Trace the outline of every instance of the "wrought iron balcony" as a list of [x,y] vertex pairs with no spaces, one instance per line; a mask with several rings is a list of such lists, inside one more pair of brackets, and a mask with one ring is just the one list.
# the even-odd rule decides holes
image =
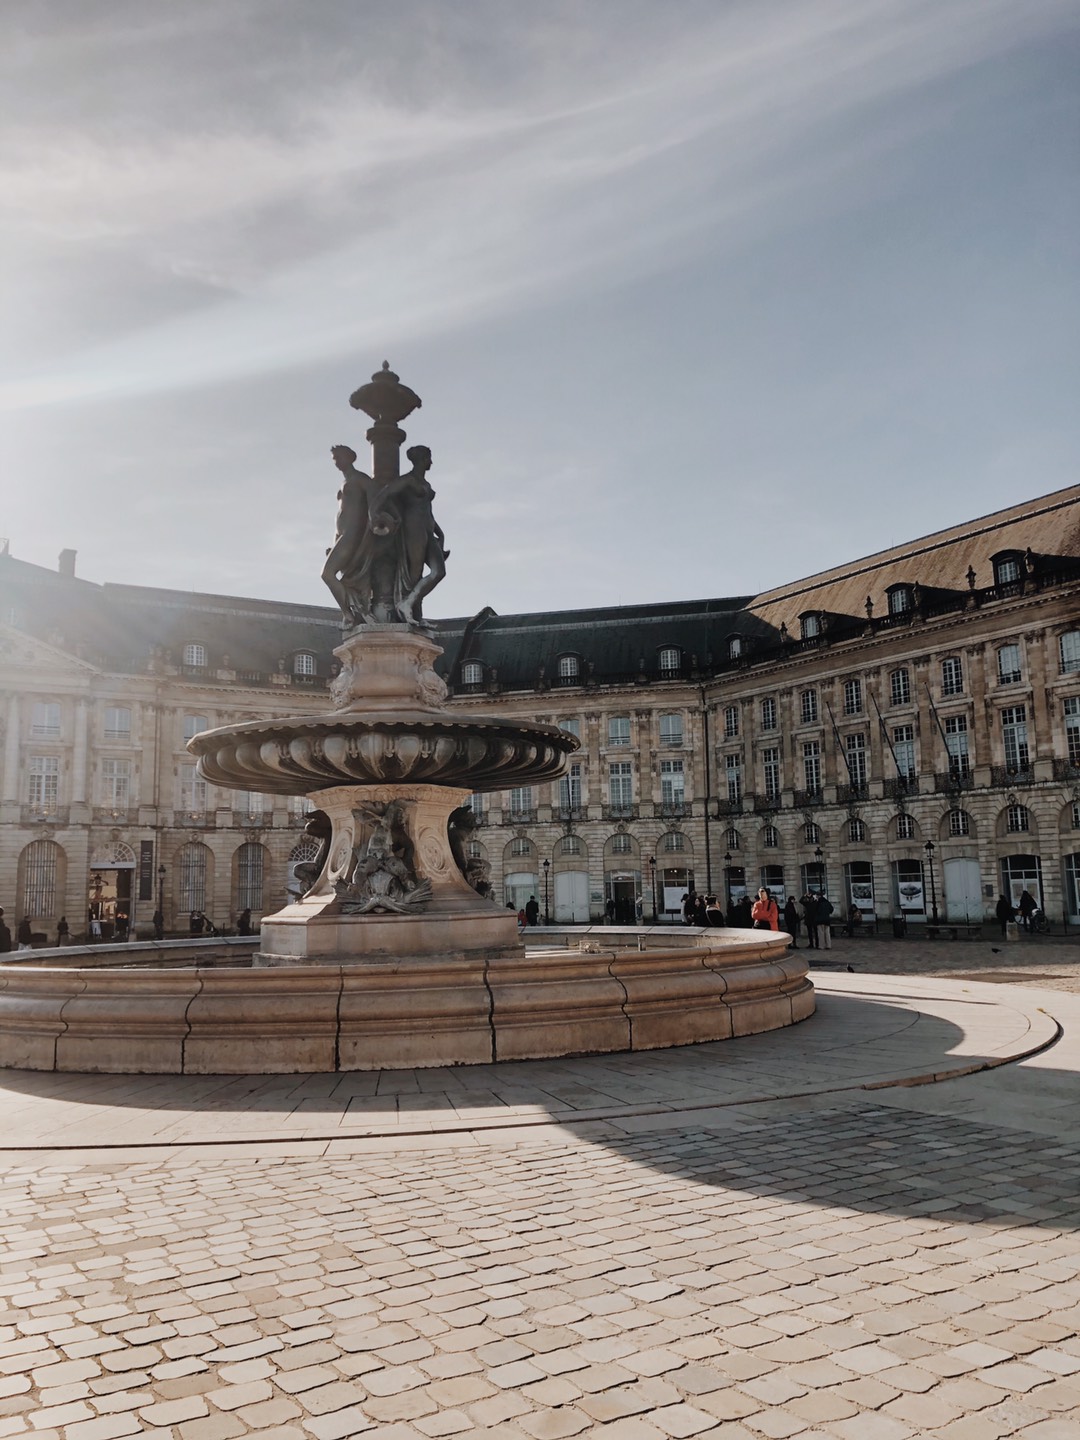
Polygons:
[[1064,759],[1055,758],[1053,762],[1053,775],[1055,780],[1072,782],[1080,780],[1080,764]]
[[775,793],[754,794],[752,798],[754,812],[759,814],[764,813],[773,813],[781,808],[781,793],[778,789]]
[[68,824],[68,807],[31,805],[21,807],[20,819],[23,825],[38,825],[61,826]]
[[716,800],[716,817],[739,816],[744,813],[744,801],[742,797],[735,799],[719,796]]
[[918,776],[911,775],[906,777],[901,776],[890,778],[884,781],[883,791],[885,798],[900,799],[920,793]]
[[935,793],[953,794],[974,789],[974,778],[971,772],[963,772],[957,769],[950,769],[949,771],[935,773]]
[[794,795],[794,803],[796,808],[803,809],[820,807],[823,803],[823,792],[819,789],[811,790],[795,790]]
[[602,807],[602,819],[607,820],[624,820],[637,818],[639,808],[633,803],[620,803],[618,804],[607,804]]
[[204,811],[179,811],[174,813],[174,821],[177,826],[188,828],[212,828],[216,822],[214,813],[203,810]]
[[95,823],[116,825],[130,823],[134,817],[134,812],[127,807],[104,806],[95,808],[93,812],[93,819]]
[[[684,799],[678,800],[661,800],[656,808],[656,813],[660,818],[671,819],[679,819],[689,817],[692,813],[692,802]],[[719,802],[725,804],[729,802]]]
[[855,802],[864,801],[869,798],[869,787],[865,784],[854,784],[849,783],[837,785],[837,801],[841,804],[850,804]]
[[241,811],[233,810],[232,815],[232,824],[238,827],[260,829],[272,827],[272,814],[268,811]]
[[1026,786],[1034,783],[1034,772],[1032,766],[1029,764],[1025,766],[991,766],[991,783],[994,787],[1007,788],[1014,786]]
[[515,825],[522,824],[537,824],[537,811],[535,807],[531,809],[512,809],[503,812],[504,823]]
[[560,823],[582,822],[587,818],[586,808],[581,805],[557,805],[552,808],[552,818]]

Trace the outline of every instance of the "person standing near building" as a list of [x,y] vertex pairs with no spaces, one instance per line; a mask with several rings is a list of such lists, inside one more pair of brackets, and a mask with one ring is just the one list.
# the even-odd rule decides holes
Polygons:
[[65,946],[69,941],[70,928],[65,916],[61,916],[57,926],[57,939],[56,943],[57,947]]
[[777,904],[772,898],[769,891],[763,887],[759,891],[751,910],[753,928],[779,931],[779,917]]
[[814,912],[817,931],[817,948],[831,949],[831,929],[830,918],[834,910],[833,905],[822,892],[817,892],[815,896]]
[[153,914],[152,921],[154,928],[154,939],[160,942],[164,937],[164,916],[161,910],[157,909]]
[[643,896],[639,893],[636,897],[635,902],[635,923],[640,926],[643,922],[644,908]]
[[531,927],[538,925],[540,908],[537,900],[535,896],[530,896],[525,908],[526,924]]
[[23,951],[32,949],[33,938],[29,918],[25,917],[18,922],[16,933],[17,949]]
[[605,912],[606,922],[610,925],[615,923],[616,906],[614,898],[609,897],[605,905]]
[[1037,903],[1029,890],[1026,888],[1021,891],[1017,906],[1023,927],[1029,934],[1032,930],[1032,917],[1037,907]]
[[238,917],[237,926],[237,933],[241,936],[250,936],[252,932],[251,925],[251,912],[250,908],[245,908]]
[[1007,938],[1007,926],[1015,917],[1015,911],[1007,896],[1001,894],[995,908],[995,913],[999,923],[1002,938]]
[[12,939],[11,932],[4,919],[4,910],[0,906],[0,953],[6,954],[11,952],[12,946]]
[[792,948],[798,948],[797,941],[801,920],[798,908],[793,896],[789,896],[784,907],[784,927],[792,938]]
[[808,948],[818,948],[816,909],[816,901],[812,892],[807,891],[801,898],[800,902],[806,927]]

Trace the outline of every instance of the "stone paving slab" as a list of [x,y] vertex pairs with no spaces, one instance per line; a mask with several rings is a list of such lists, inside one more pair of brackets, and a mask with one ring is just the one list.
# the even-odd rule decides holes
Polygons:
[[297,1076],[185,1077],[57,1075],[32,1072],[0,1072],[5,1101],[4,1150],[26,1147],[217,1143],[332,1140],[614,1120],[671,1112],[688,1112],[855,1087],[891,1086],[938,1078],[1015,1059],[1055,1040],[1057,1025],[1045,1006],[1021,991],[964,982],[824,973],[818,975],[818,1014],[796,1027],[760,1036],[645,1053],[440,1069]]

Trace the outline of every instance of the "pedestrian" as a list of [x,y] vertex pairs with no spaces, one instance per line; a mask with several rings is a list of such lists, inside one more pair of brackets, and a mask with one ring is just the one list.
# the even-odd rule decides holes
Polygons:
[[531,927],[535,927],[539,922],[539,916],[540,910],[538,902],[535,896],[530,896],[525,908],[526,923]]
[[1029,890],[1025,887],[1020,894],[1017,907],[1023,927],[1029,933],[1033,930],[1032,917],[1037,908],[1037,903]]
[[65,916],[61,916],[57,926],[57,939],[56,943],[57,947],[61,947],[67,944],[69,940],[70,928]]
[[835,908],[823,892],[815,892],[815,923],[817,927],[817,938],[818,948],[831,949],[831,929],[830,918]]
[[0,953],[10,953],[12,948],[12,939],[11,932],[4,919],[4,910],[0,906]]
[[526,913],[524,908],[518,909],[517,917],[517,921],[519,932],[520,933],[524,931],[526,927]]
[[817,926],[816,913],[817,908],[815,898],[811,891],[807,891],[801,898],[800,902],[806,927],[808,948],[818,948]]
[[793,897],[789,896],[784,907],[784,927],[792,938],[792,948],[798,948],[797,941],[801,920],[798,908]]
[[154,938],[158,941],[162,940],[164,936],[164,915],[159,907],[153,914],[152,921],[154,928]]
[[127,914],[121,911],[116,914],[115,923],[116,938],[121,941],[127,941],[129,933],[129,918]]
[[723,927],[726,923],[724,913],[718,898],[715,894],[710,894],[706,899],[706,919],[709,926],[713,928]]
[[699,893],[695,897],[693,924],[702,928],[708,924],[707,915],[707,902],[705,896]]
[[96,943],[100,942],[102,937],[101,922],[97,913],[92,913],[89,922],[90,939],[91,943]]
[[695,892],[691,887],[683,896],[681,901],[684,923],[691,926],[694,922],[694,913],[696,905],[696,896]]
[[251,925],[251,912],[250,908],[245,908],[238,917],[237,926],[237,933],[242,936],[250,936],[252,932]]
[[758,891],[757,898],[752,907],[752,928],[774,931],[779,931],[779,921],[777,904],[772,898],[768,889],[763,887]]
[[609,897],[605,905],[605,915],[607,924],[611,925],[615,924],[616,905],[613,897]]
[[854,938],[856,931],[862,926],[862,912],[854,902],[849,907],[846,925],[846,933],[849,938]]
[[643,898],[641,894],[637,894],[635,901],[635,923],[640,926],[643,922],[644,909]]
[[1001,894],[995,908],[995,913],[999,923],[1002,938],[1006,938],[1008,924],[1015,919],[1015,911],[1009,899],[1005,894]]
[[200,934],[202,930],[202,922],[198,911],[192,909],[189,919],[189,933],[194,936]]
[[17,949],[23,951],[32,949],[33,936],[29,920],[25,915],[18,923],[16,931]]
[[738,919],[737,924],[742,928],[748,929],[753,927],[752,902],[748,894],[744,893],[741,897],[738,903]]

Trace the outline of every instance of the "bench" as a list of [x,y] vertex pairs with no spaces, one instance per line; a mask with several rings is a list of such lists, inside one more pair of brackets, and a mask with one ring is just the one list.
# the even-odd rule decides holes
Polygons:
[[925,927],[926,938],[931,939],[945,938],[955,941],[962,938],[966,940],[974,940],[982,938],[983,927],[981,923],[940,923],[936,924],[927,923]]

